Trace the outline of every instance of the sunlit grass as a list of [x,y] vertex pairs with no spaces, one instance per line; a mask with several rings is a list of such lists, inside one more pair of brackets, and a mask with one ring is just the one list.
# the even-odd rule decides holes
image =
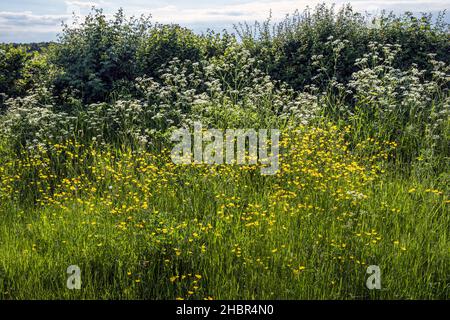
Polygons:
[[[370,139],[352,147],[345,137],[353,130],[328,124],[320,127],[303,127],[296,131],[286,131],[282,141],[281,171],[275,176],[261,176],[257,166],[241,166],[173,165],[167,150],[159,153],[119,148],[98,147],[69,141],[23,152],[19,157],[5,156],[1,159],[0,208],[2,219],[0,226],[0,297],[4,299],[272,299],[408,299],[448,297],[448,266],[449,256],[448,233],[448,190],[440,190],[433,179],[406,177],[388,167],[389,156],[396,147],[395,143]],[[382,290],[368,290],[365,285],[368,265],[380,265]],[[81,268],[82,290],[69,290],[66,286],[68,265],[77,265]]]

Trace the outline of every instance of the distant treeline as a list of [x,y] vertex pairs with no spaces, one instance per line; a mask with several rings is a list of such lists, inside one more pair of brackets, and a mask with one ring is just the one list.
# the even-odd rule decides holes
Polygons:
[[44,49],[45,49],[52,45],[56,44],[56,42],[33,42],[31,43],[0,43],[0,47],[1,49],[5,49],[10,46],[14,48],[25,48],[28,52],[32,52],[36,51],[40,52]]

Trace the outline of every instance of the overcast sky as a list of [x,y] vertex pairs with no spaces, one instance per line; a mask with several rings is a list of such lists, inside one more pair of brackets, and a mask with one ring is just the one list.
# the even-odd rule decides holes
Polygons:
[[[151,14],[154,21],[166,23],[176,23],[190,28],[197,32],[205,31],[208,27],[218,30],[232,27],[233,23],[244,21],[264,20],[268,17],[271,9],[273,19],[278,20],[297,9],[301,10],[308,6],[312,7],[321,2],[334,3],[339,7],[346,3],[351,3],[354,9],[361,12],[379,13],[383,9],[396,12],[411,11],[416,13],[423,12],[436,12],[450,9],[450,0],[381,0],[327,1],[283,0],[279,1],[273,0],[200,0],[192,1],[170,0],[32,0],[0,0],[0,42],[34,42],[55,40],[57,35],[61,30],[61,22],[71,19],[72,11],[84,16],[94,6],[104,9],[105,13],[114,13],[118,8],[122,7],[127,15]],[[449,21],[449,13],[446,20]]]

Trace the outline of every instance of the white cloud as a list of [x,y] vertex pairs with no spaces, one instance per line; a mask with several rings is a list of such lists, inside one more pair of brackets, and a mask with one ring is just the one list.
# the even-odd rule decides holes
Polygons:
[[9,31],[20,31],[24,32],[28,31],[35,32],[43,32],[56,31],[60,30],[61,23],[69,18],[69,16],[64,14],[60,15],[36,15],[29,11],[17,12],[12,12],[0,11],[0,32]]
[[[324,0],[283,0],[279,1],[271,0],[267,1],[252,1],[245,3],[222,5],[212,5],[199,9],[195,9],[183,8],[172,5],[151,9],[144,9],[136,7],[125,11],[134,14],[151,14],[154,19],[160,22],[173,22],[183,24],[202,23],[209,22],[213,23],[218,22],[225,22],[234,23],[242,21],[265,20],[271,11],[273,20],[278,20],[283,18],[286,14],[293,13],[296,9],[303,10],[308,6],[313,7],[325,1]],[[413,11],[417,12],[424,11],[438,11],[446,9],[450,6],[449,1],[403,0],[358,0],[354,1],[340,0],[326,1],[329,4],[335,3],[337,8],[349,2],[355,11],[376,13],[384,9],[398,11]]]
[[[313,7],[324,1],[321,0],[250,0],[244,3],[224,4],[218,4],[211,0],[210,4],[195,9],[186,3],[175,5],[162,5],[151,8],[156,3],[170,3],[163,1],[152,2],[133,0],[65,0],[66,12],[60,14],[46,15],[39,15],[29,11],[16,12],[0,11],[0,41],[7,36],[1,34],[14,32],[27,33],[47,33],[52,32],[57,33],[61,31],[61,21],[70,23],[73,12],[80,16],[86,15],[92,6],[104,9],[108,16],[116,11],[120,6],[124,7],[126,14],[131,15],[152,14],[153,20],[163,23],[176,23],[193,28],[197,26],[208,26],[212,28],[219,26],[230,26],[234,23],[245,21],[264,20],[268,18],[271,11],[274,22],[282,19],[286,14],[293,13],[296,9],[303,10],[308,6]],[[346,3],[350,3],[355,11],[364,12],[378,13],[383,9],[399,12],[408,11],[418,12],[441,11],[445,9],[450,9],[450,0],[355,0],[351,1],[345,0],[330,0],[327,4],[336,3],[337,9]]]
[[94,6],[96,6],[96,7],[100,5],[101,4],[97,2],[93,2],[89,1],[87,2],[81,1],[67,1],[65,2],[68,7],[72,6],[76,7],[85,8],[90,8]]
[[[144,11],[147,13],[151,13],[154,19],[160,22],[194,23],[201,22],[210,22],[221,21],[236,22],[246,20],[259,20],[266,19],[272,9],[272,15],[274,19],[281,18],[298,8],[301,9],[306,7],[306,5],[314,5],[321,2],[320,0],[306,1],[294,1],[286,0],[284,1],[276,1],[264,2],[258,1],[239,4],[212,6],[199,9],[186,9],[173,6],[167,6]],[[138,11],[142,13],[143,10]]]

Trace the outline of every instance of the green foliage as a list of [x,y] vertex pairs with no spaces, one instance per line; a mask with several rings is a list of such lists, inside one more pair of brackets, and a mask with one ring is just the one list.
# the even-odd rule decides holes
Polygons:
[[157,25],[150,30],[148,35],[139,48],[136,58],[140,71],[140,75],[145,75],[149,77],[157,77],[159,69],[174,58],[196,62],[200,61],[205,56],[203,39],[196,35],[191,31],[176,25]]
[[55,81],[55,87],[57,94],[67,89],[75,96],[88,103],[101,101],[105,101],[115,89],[125,90],[121,87],[130,88],[130,82],[135,79],[137,71],[135,56],[140,44],[150,25],[148,18],[135,19],[135,18],[126,19],[122,11],[118,12],[110,22],[101,10],[94,10],[80,26],[71,27],[66,26],[60,40],[60,44],[54,48],[52,59],[61,72]]
[[[369,44],[374,41],[383,44],[397,44],[403,47],[395,62],[395,67],[402,69],[407,68],[414,63],[422,69],[431,70],[432,68],[427,58],[427,54],[434,53],[437,59],[448,64],[450,60],[450,44],[447,24],[443,20],[443,15],[439,16],[436,23],[432,23],[432,15],[424,15],[420,18],[416,18],[410,12],[400,16],[384,13],[379,17],[372,19],[353,11],[350,5],[345,6],[336,12],[333,7],[322,4],[317,6],[315,10],[307,9],[302,13],[296,12],[281,22],[272,25],[269,20],[262,24],[256,23],[253,27],[247,24],[239,24],[235,29],[245,45],[251,50],[253,55],[262,60],[270,75],[277,79],[285,81],[297,89],[301,89],[308,85],[318,85],[321,89],[325,88],[330,80],[335,80],[341,83],[347,83],[351,78],[352,73],[356,71],[355,62],[369,50]],[[317,78],[318,72],[325,73],[326,77]],[[320,64],[315,63],[318,58],[322,60]]]
[[122,95],[132,96],[136,94],[133,90],[133,82],[138,77],[157,77],[159,69],[174,58],[183,60],[198,61],[208,54],[212,54],[220,48],[220,37],[208,42],[205,37],[197,36],[190,30],[174,25],[151,25],[149,18],[144,17],[127,19],[121,10],[116,14],[113,20],[108,20],[101,10],[94,10],[80,26],[66,26],[60,40],[60,44],[54,48],[52,59],[61,72],[55,81],[56,94],[68,89],[74,96],[82,99],[84,103],[111,101]]
[[[59,43],[0,46],[0,215],[0,299],[39,298],[182,298],[265,299],[270,298],[415,299],[448,297],[448,252],[450,163],[449,32],[441,17],[434,21],[429,15],[417,18],[408,13],[398,17],[388,13],[372,20],[345,6],[336,13],[333,6],[319,5],[316,9],[294,14],[280,23],[239,24],[237,34],[207,32],[203,36],[176,25],[153,25],[147,17],[126,18],[121,10],[110,21],[101,10],[94,10],[83,22],[65,27]],[[274,176],[260,176],[253,166],[176,166],[169,160],[169,138],[174,128],[191,127],[196,120],[211,128],[276,128],[282,130],[280,172]],[[65,289],[65,268],[74,263],[81,265],[86,286],[76,292]],[[367,291],[363,283],[367,264],[381,265],[384,291]]]
[[0,94],[7,95],[0,98],[0,112],[3,108],[3,103],[7,96],[9,97],[14,97],[23,93],[21,83],[24,76],[24,68],[29,58],[29,56],[23,47],[16,48],[11,45],[6,46],[0,46]]
[[415,17],[411,12],[406,12],[404,15],[396,16],[392,13],[388,14],[384,13],[380,18],[374,20],[373,23],[380,29],[372,28],[370,33],[371,41],[375,41],[384,44],[395,44],[400,45],[402,49],[399,53],[395,62],[395,67],[403,69],[415,64],[421,69],[431,71],[433,66],[430,62],[429,54],[434,54],[436,59],[443,62],[450,64],[450,33],[449,24],[444,21],[444,12],[439,13],[437,17],[423,13],[421,17]]
[[423,152],[433,156],[437,167],[448,164],[450,152],[447,133],[449,129],[450,105],[450,99],[448,89],[450,70],[447,64],[435,60],[435,53],[428,56],[429,64],[433,66],[431,80],[426,77],[427,70],[419,70],[417,65],[413,65],[408,69],[403,71],[394,67],[394,60],[401,50],[400,46],[390,46],[371,43],[369,47],[371,51],[362,58],[357,60],[357,66],[361,69],[353,74],[349,86],[352,90],[352,95],[355,100],[353,112],[350,118],[355,126],[356,141],[372,135],[391,141],[398,141],[400,146],[397,152],[400,161],[404,163],[410,163]]

